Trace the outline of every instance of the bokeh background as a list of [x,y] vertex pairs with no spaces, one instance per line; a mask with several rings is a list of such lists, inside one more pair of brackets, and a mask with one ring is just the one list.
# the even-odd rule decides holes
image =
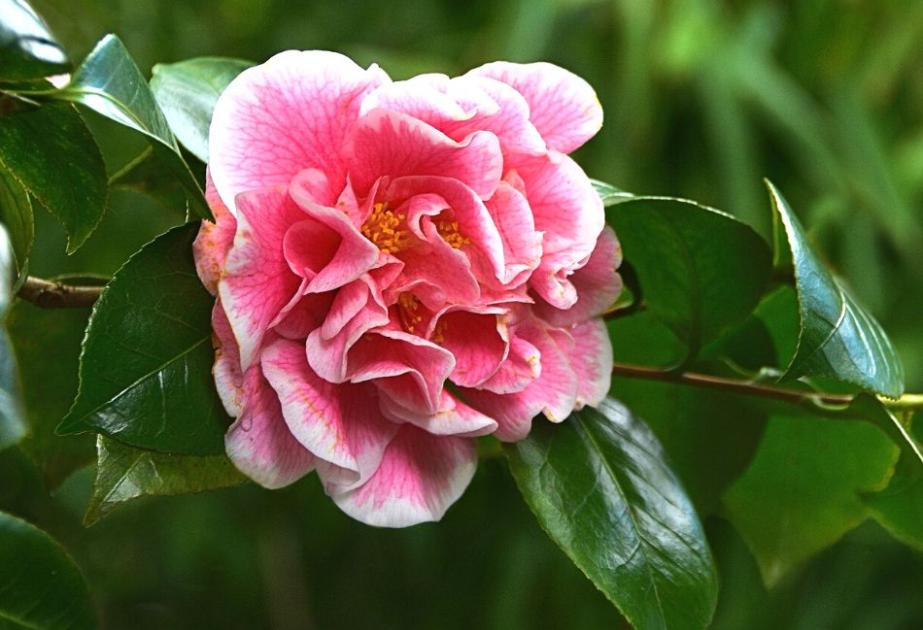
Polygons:
[[[123,0],[43,0],[33,3],[77,61],[107,32],[118,33],[145,72],[154,64],[207,55],[263,60],[281,49],[322,48],[344,51],[362,64],[377,62],[398,79],[426,70],[454,74],[493,59],[553,61],[582,75],[596,87],[607,114],[604,129],[576,156],[589,174],[633,192],[689,197],[734,213],[767,235],[770,215],[762,177],[773,179],[800,213],[819,249],[892,335],[907,369],[909,390],[923,391],[923,4],[918,0],[609,0],[472,0],[295,2],[291,0],[185,0],[181,2]],[[249,485],[201,496],[144,500],[128,506],[87,530],[79,525],[94,471],[80,470],[49,498],[42,490],[40,475],[23,456],[8,451],[0,459],[0,506],[28,517],[61,539],[84,569],[107,628],[603,628],[624,624],[610,605],[544,536],[520,500],[501,458],[486,458],[470,490],[441,523],[399,531],[375,530],[350,521],[325,497],[314,477],[272,494]],[[923,628],[923,556],[898,545],[878,526],[867,522],[768,592],[743,542],[720,516],[705,521],[721,573],[722,593],[714,628]],[[116,191],[104,224],[76,256],[65,257],[62,231],[41,209],[32,273],[49,276],[66,272],[111,274],[132,251],[177,220],[144,197]],[[78,337],[66,337],[45,366],[72,390],[43,389],[42,375],[24,375],[28,394],[49,418],[63,416],[74,388]],[[111,172],[140,151],[144,143],[105,121],[92,118]],[[44,313],[27,308],[17,316],[57,318],[48,328],[81,327],[85,313]]]

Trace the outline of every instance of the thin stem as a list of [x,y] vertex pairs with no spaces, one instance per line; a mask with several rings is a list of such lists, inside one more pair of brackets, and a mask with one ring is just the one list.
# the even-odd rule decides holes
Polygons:
[[29,276],[22,285],[17,296],[42,308],[85,308],[93,305],[103,290],[102,286],[76,286]]
[[853,396],[836,394],[822,393],[770,386],[747,381],[691,372],[681,372],[622,363],[614,363],[613,373],[625,377],[678,383],[785,401],[796,404],[813,401],[828,404],[848,404],[853,400]]

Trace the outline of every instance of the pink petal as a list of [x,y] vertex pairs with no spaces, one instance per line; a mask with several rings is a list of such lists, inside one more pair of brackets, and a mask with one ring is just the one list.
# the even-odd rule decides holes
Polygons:
[[482,93],[496,103],[492,111],[482,108],[469,120],[458,123],[447,133],[453,137],[458,138],[477,130],[489,131],[498,137],[505,156],[513,153],[533,155],[540,155],[547,150],[545,141],[530,119],[530,108],[524,97],[515,89],[504,83],[487,77],[468,75],[452,79],[452,87],[455,92],[466,94]]
[[622,281],[616,270],[621,262],[621,249],[613,230],[607,226],[600,235],[596,247],[586,264],[571,275],[568,279],[576,292],[577,299],[574,305],[565,311],[543,302],[536,303],[535,312],[554,326],[566,326],[596,317],[605,312],[616,300],[622,289]]
[[229,415],[236,418],[242,414],[243,406],[243,372],[241,367],[239,350],[229,322],[221,304],[220,300],[216,300],[212,313],[213,344],[215,348],[215,362],[213,368],[213,374],[217,391],[225,409]]
[[500,322],[497,314],[484,314],[455,309],[442,315],[435,324],[435,337],[431,337],[455,357],[455,367],[449,378],[457,385],[463,387],[477,387],[496,373],[507,354],[506,326]]
[[549,304],[564,309],[569,308],[577,300],[576,291],[565,278],[569,273],[583,265],[595,249],[598,237],[604,226],[604,213],[602,203],[582,169],[571,159],[565,155],[553,153],[541,158],[525,158],[517,162],[516,171],[526,189],[526,195],[535,218],[535,228],[543,233],[543,260],[533,276],[532,286]]
[[498,394],[508,394],[522,391],[541,375],[541,354],[537,347],[520,337],[515,335],[511,339],[508,354],[495,374],[477,388]]
[[504,267],[499,279],[503,285],[515,285],[521,283],[526,276],[539,265],[542,254],[542,234],[536,230],[531,207],[525,197],[511,185],[502,181],[493,196],[486,202],[486,206],[501,236],[504,254]]
[[494,435],[503,441],[514,441],[524,438],[531,428],[532,418],[542,412],[551,422],[561,422],[572,412],[576,405],[578,385],[576,375],[571,367],[570,358],[562,349],[558,341],[540,323],[526,322],[517,329],[516,333],[535,346],[541,354],[540,361],[541,369],[540,376],[519,392],[503,395],[476,389],[462,389],[462,395],[466,402],[476,409],[498,421],[498,428]]
[[362,117],[350,136],[345,150],[349,163],[350,180],[357,194],[365,196],[380,177],[395,178],[416,175],[431,175],[458,179],[483,199],[492,194],[500,179],[502,166],[502,157],[496,135],[484,132],[473,133],[462,142],[455,141],[429,125],[407,115],[377,108]]
[[[407,221],[409,226],[424,235],[429,242],[443,239],[425,228],[426,216],[436,209],[446,208],[450,210],[452,220],[458,223],[457,233],[468,242],[458,250],[467,255],[480,276],[502,278],[505,273],[505,264],[503,242],[501,235],[487,207],[474,191],[460,182],[446,177],[422,176],[418,177],[403,177],[393,181],[383,194],[385,198],[403,201],[424,195],[429,201],[429,208],[421,203],[408,207]],[[436,199],[442,199],[442,204],[437,204]]]
[[242,194],[238,197],[238,229],[225,263],[225,274],[218,284],[218,291],[240,349],[242,365],[245,370],[252,364],[266,331],[291,301],[299,289],[302,280],[291,271],[283,255],[283,236],[293,223],[304,217],[303,212],[295,206],[284,192],[268,189],[262,191]]
[[342,385],[332,384],[318,377],[308,365],[302,343],[280,340],[267,347],[263,353],[262,362],[266,377],[278,395],[286,424],[297,441],[319,458],[334,465],[354,473],[354,481],[359,484],[376,470],[386,446],[398,428],[383,417],[379,408],[376,392],[373,386]]
[[210,169],[218,191],[227,206],[234,212],[236,195],[241,192],[288,184],[297,173],[308,168],[318,169],[327,176],[328,187],[320,202],[333,205],[346,183],[346,167],[340,153],[344,140],[357,118],[361,99],[376,87],[390,80],[376,65],[364,70],[342,54],[324,51],[286,51],[276,55],[265,63],[247,70],[234,79],[217,101],[209,133]]
[[206,176],[206,199],[215,219],[214,223],[206,220],[202,221],[199,232],[193,244],[193,250],[197,272],[203,284],[212,295],[217,294],[217,285],[224,266],[228,251],[232,245],[237,226],[236,219],[230,213],[218,195],[208,170]]
[[444,390],[442,396],[442,401],[438,410],[435,414],[422,414],[414,410],[405,408],[392,400],[387,394],[380,397],[380,406],[385,416],[395,422],[412,424],[434,435],[453,435],[461,437],[472,437],[490,434],[497,428],[497,423],[492,419],[466,405],[448,392]]
[[613,360],[612,346],[605,323],[602,319],[595,319],[574,326],[569,331],[575,343],[571,364],[577,376],[578,387],[577,394],[577,406],[581,407],[585,405],[594,406],[600,403],[606,396],[610,388]]
[[372,381],[400,405],[424,413],[435,413],[440,405],[444,382],[455,367],[455,360],[450,352],[420,337],[400,331],[380,329],[365,335],[349,350],[348,361],[349,379],[354,383]]
[[273,489],[289,485],[314,469],[315,457],[294,438],[284,420],[276,392],[268,384],[262,374],[259,366],[255,365],[247,372],[243,399],[244,403],[241,415],[229,429],[225,437],[226,450],[230,459],[239,470],[262,486]]
[[331,496],[340,508],[353,518],[370,525],[384,527],[404,527],[424,522],[440,520],[448,508],[461,496],[473,477],[477,462],[477,453],[472,439],[431,435],[410,425],[404,425],[388,446],[378,469],[365,484],[353,490],[340,493],[334,487]]
[[378,288],[370,276],[365,276],[338,291],[332,303],[322,326],[311,332],[307,339],[307,359],[312,369],[324,379],[333,383],[344,383],[348,377],[347,357],[350,350],[362,336],[370,330],[388,324],[389,320],[388,310],[384,305]]
[[511,86],[523,95],[531,110],[530,119],[542,136],[550,149],[570,153],[594,136],[601,127],[603,119],[602,107],[593,89],[585,80],[558,66],[543,62],[524,64],[505,62],[493,62],[472,70],[469,75],[493,78]]

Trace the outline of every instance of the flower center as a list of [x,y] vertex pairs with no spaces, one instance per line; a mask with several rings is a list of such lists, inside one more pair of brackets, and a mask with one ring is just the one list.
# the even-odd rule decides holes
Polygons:
[[423,320],[422,314],[419,313],[420,303],[418,299],[412,293],[404,292],[398,296],[399,313],[402,325],[406,332],[414,334],[417,327]]
[[437,217],[434,222],[438,233],[442,237],[445,242],[455,249],[459,249],[471,242],[469,238],[461,234],[459,230],[459,225],[457,221]]
[[374,203],[371,214],[361,227],[362,234],[377,246],[383,253],[398,253],[411,245],[411,235],[407,230],[401,227],[406,217],[403,213],[398,214],[389,209],[386,202]]

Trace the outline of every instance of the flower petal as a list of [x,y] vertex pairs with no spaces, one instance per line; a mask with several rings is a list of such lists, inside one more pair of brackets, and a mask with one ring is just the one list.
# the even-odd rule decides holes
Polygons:
[[504,441],[515,441],[524,438],[530,431],[533,417],[542,412],[552,422],[561,422],[572,412],[576,405],[578,384],[568,356],[562,349],[556,335],[564,331],[555,331],[554,337],[541,323],[527,322],[517,329],[516,333],[535,346],[541,353],[541,371],[539,376],[521,391],[502,395],[483,390],[463,389],[461,393],[464,400],[474,408],[495,419],[498,423],[498,428],[494,435]]
[[217,193],[209,171],[207,171],[205,197],[215,219],[214,223],[206,220],[202,221],[199,232],[193,244],[193,250],[196,268],[198,275],[206,289],[214,296],[217,292],[217,285],[224,266],[227,253],[232,245],[237,226],[237,221],[221,200]]
[[443,390],[442,401],[438,411],[434,414],[422,414],[414,410],[405,408],[386,395],[380,396],[380,406],[386,417],[395,422],[412,424],[434,435],[453,435],[461,437],[472,437],[490,434],[497,428],[497,423],[492,419],[468,406],[447,391]]
[[584,79],[558,66],[544,62],[521,64],[500,61],[486,64],[469,72],[468,76],[489,77],[510,85],[523,95],[529,106],[531,123],[536,127],[550,149],[566,153],[574,151],[597,133],[602,126],[603,118],[602,108],[594,90]]
[[283,255],[283,237],[291,225],[305,216],[283,191],[267,189],[261,191],[241,194],[238,198],[238,229],[225,263],[225,274],[218,284],[218,292],[239,346],[243,369],[247,370],[253,362],[266,331],[295,296],[302,280],[291,271]]
[[321,202],[332,206],[346,183],[346,167],[340,152],[346,136],[357,118],[361,99],[373,89],[391,80],[375,65],[365,71],[344,55],[325,51],[286,51],[276,55],[263,64],[244,71],[229,84],[216,103],[209,134],[210,169],[220,196],[231,210],[235,212],[235,197],[241,192],[288,184],[297,173],[308,168],[318,169],[327,175],[328,187]]
[[375,109],[363,116],[350,136],[344,153],[348,156],[350,182],[359,196],[364,196],[381,177],[394,178],[417,175],[432,175],[458,179],[483,199],[492,194],[500,179],[503,162],[497,137],[484,131],[473,133],[461,142],[457,142],[428,124],[404,114],[382,109]]
[[267,380],[278,394],[285,422],[295,439],[319,458],[354,473],[353,482],[360,483],[376,469],[386,446],[397,430],[396,426],[384,418],[379,408],[376,391],[373,386],[342,385],[330,383],[322,379],[309,367],[302,344],[286,340],[279,340],[264,350],[262,361]]
[[228,430],[225,437],[226,452],[236,467],[247,476],[262,486],[273,489],[283,487],[296,481],[312,470],[315,464],[315,457],[294,438],[284,420],[277,395],[264,377],[258,365],[254,365],[246,374],[242,414]]
[[477,462],[477,454],[473,439],[432,435],[411,425],[404,425],[388,446],[377,470],[364,485],[346,492],[338,492],[336,488],[327,488],[336,504],[351,517],[370,525],[384,527],[404,527],[424,522],[440,520],[448,508],[461,496],[473,477]]
[[542,301],[537,302],[535,310],[538,315],[555,326],[567,326],[597,317],[606,311],[616,300],[622,289],[622,279],[616,271],[621,262],[621,249],[614,232],[611,228],[607,227],[600,234],[596,247],[585,265],[572,274],[568,280],[575,290],[577,298],[573,306],[565,310],[556,308]]
[[578,386],[576,403],[579,408],[585,405],[593,406],[599,404],[606,396],[610,388],[613,363],[613,352],[605,322],[601,319],[595,319],[577,325],[568,330],[574,341],[571,365],[577,377]]

